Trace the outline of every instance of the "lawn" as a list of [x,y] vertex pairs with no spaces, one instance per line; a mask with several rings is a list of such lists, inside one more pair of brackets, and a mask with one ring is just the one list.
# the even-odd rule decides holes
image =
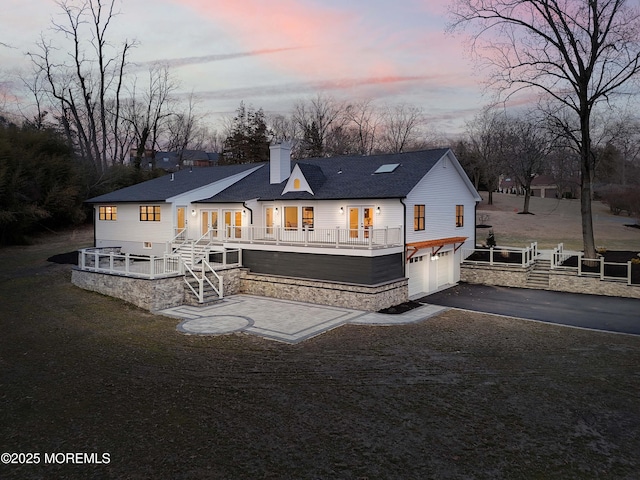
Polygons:
[[[526,247],[532,242],[538,242],[539,248],[550,249],[563,242],[566,249],[579,250],[583,249],[580,207],[580,200],[532,197],[529,210],[531,215],[521,214],[524,198],[517,195],[493,193],[493,205],[488,205],[486,192],[482,192],[483,201],[478,205],[477,213],[482,216],[482,222],[492,226],[498,246]],[[640,229],[628,226],[636,223],[636,218],[623,215],[614,215],[609,211],[609,207],[595,200],[592,204],[595,242],[597,246],[609,250],[628,250],[640,252]],[[477,233],[477,243],[485,243],[489,232],[487,228],[478,228]]]
[[[0,299],[2,303],[0,347],[0,452],[40,453],[40,464],[0,464],[0,479],[78,478],[117,479],[175,478],[252,479],[355,479],[636,478],[640,467],[640,338],[567,328],[452,310],[418,324],[388,327],[346,325],[295,346],[241,334],[216,337],[183,336],[175,331],[176,320],[151,314],[114,299],[76,288],[69,283],[70,266],[48,263],[45,258],[91,242],[84,231],[32,245],[0,250]],[[47,453],[108,454],[109,463],[73,465],[43,462]]]

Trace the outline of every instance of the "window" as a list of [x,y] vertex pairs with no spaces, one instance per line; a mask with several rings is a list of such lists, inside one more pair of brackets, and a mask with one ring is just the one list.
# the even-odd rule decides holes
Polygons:
[[425,230],[425,205],[414,205],[414,231],[418,231]]
[[113,221],[117,220],[117,207],[115,206],[100,206],[99,209],[99,220],[104,220]]
[[309,230],[313,230],[314,226],[314,207],[302,207],[302,227]]
[[464,223],[464,205],[456,205],[456,227],[463,227]]
[[295,179],[294,178],[293,187],[295,190],[299,190],[300,188],[300,179]]
[[391,173],[395,171],[396,169],[400,164],[385,164],[378,167],[378,168],[374,173],[374,174],[387,173]]
[[298,228],[298,206],[291,206],[289,207],[284,207],[284,215],[285,229],[292,230]]
[[140,221],[160,221],[161,216],[160,214],[161,210],[161,206],[140,206]]

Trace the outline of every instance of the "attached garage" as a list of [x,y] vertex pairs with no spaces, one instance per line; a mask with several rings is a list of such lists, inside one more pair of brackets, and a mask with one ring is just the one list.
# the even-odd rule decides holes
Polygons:
[[449,238],[407,244],[407,267],[406,272],[408,279],[408,291],[410,297],[421,294],[429,294],[446,285],[458,283],[460,277],[456,275],[455,260],[457,251],[465,241],[467,237],[453,237]]
[[410,259],[407,264],[408,289],[408,293],[410,297],[427,291],[428,285],[428,273],[427,268],[430,258],[427,254],[423,256],[417,256]]

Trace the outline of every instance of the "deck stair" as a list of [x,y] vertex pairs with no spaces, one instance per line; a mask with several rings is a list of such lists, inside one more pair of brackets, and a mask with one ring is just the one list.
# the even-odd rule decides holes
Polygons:
[[[211,287],[208,282],[203,282],[202,298],[195,292],[199,292],[200,284],[199,279],[190,275],[185,275],[185,282],[184,286],[185,290],[185,302],[186,304],[195,306],[208,305],[218,302],[222,298],[218,291]],[[212,283],[217,280],[209,275],[206,275]]]
[[550,283],[549,284],[550,268],[550,260],[546,259],[538,259],[535,260],[533,268],[528,275],[525,287],[535,289],[549,289]]
[[206,258],[210,244],[206,242],[199,243],[195,242],[187,242],[175,246],[173,250],[174,253],[179,254],[184,263],[192,267],[200,264],[203,258]]

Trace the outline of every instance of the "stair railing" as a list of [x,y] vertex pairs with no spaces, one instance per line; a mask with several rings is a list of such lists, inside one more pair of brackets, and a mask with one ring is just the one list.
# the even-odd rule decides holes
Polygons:
[[[173,254],[182,246],[185,245],[188,241],[186,234],[186,227],[181,229],[177,229],[177,234],[170,240],[166,242],[165,252]],[[173,248],[172,246],[178,239],[182,240],[177,247]]]
[[[184,279],[186,284],[198,300],[198,303],[203,303],[204,299],[205,283],[209,285],[213,291],[217,294],[218,298],[223,298],[224,290],[222,277],[218,275],[208,262],[203,257],[200,272],[196,272],[188,265],[183,262],[185,270],[185,275]],[[196,291],[189,281],[188,274],[198,282],[198,290]],[[211,272],[217,281],[217,287],[213,284],[207,276],[207,272]]]
[[[203,287],[205,280],[211,287],[218,296],[218,298],[223,298],[224,290],[223,282],[223,278],[214,270],[207,260],[203,259],[202,262],[202,269]],[[216,288],[206,275],[207,271],[211,272],[217,281],[218,286]]]

